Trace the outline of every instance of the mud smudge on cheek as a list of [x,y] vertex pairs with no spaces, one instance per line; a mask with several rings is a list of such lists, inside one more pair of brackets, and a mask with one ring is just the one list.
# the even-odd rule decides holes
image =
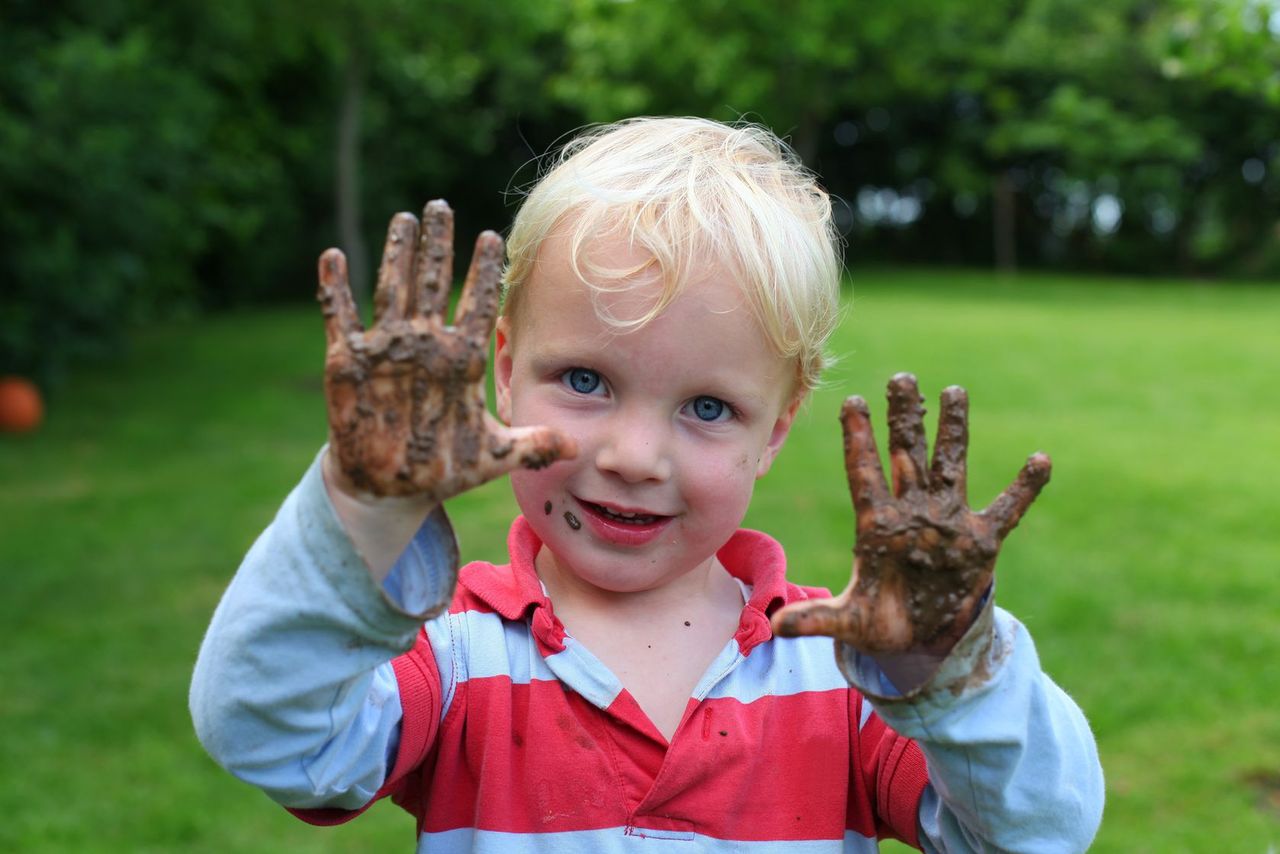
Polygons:
[[551,515],[553,508],[553,503],[549,500],[544,503],[544,513],[547,515]]
[[581,523],[573,513],[567,510],[564,514],[565,520],[571,529],[578,531],[581,527]]

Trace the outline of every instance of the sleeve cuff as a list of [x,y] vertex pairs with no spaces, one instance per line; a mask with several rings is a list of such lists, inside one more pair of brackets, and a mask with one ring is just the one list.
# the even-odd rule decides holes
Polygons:
[[895,685],[873,657],[839,641],[835,643],[837,664],[848,681],[877,706],[910,704],[917,705],[949,700],[980,690],[994,679],[1007,654],[996,627],[996,609],[990,596],[971,626],[947,656],[935,665],[922,658],[921,671],[934,671],[917,684],[904,691]]
[[303,538],[311,543],[318,553],[327,553],[331,558],[318,564],[332,587],[365,622],[372,626],[387,625],[389,616],[410,643],[423,622],[444,610],[450,602],[458,574],[459,553],[453,529],[442,506],[432,512],[398,560],[385,582],[380,586],[347,535],[325,488],[321,464],[325,451],[323,447],[298,486],[297,524]]
[[430,514],[391,569],[382,584],[382,594],[396,610],[424,621],[435,616],[449,604],[457,579],[460,559],[456,536],[443,505],[439,505]]

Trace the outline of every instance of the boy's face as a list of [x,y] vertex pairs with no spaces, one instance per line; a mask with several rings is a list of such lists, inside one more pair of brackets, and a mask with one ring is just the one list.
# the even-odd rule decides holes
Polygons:
[[[696,272],[687,289],[663,313],[638,330],[620,333],[599,319],[590,292],[571,268],[567,238],[557,233],[544,242],[516,319],[501,318],[497,333],[495,377],[499,415],[513,426],[553,425],[576,439],[579,456],[541,470],[517,470],[510,476],[521,511],[547,547],[558,570],[596,588],[614,592],[653,590],[709,562],[745,516],[755,480],[765,474],[787,435],[799,401],[793,390],[794,364],[773,354],[736,281],[717,266]],[[631,317],[650,304],[661,288],[656,271],[647,268],[624,292],[600,297],[618,316]],[[587,246],[587,257],[609,267],[628,267],[645,258],[616,238],[604,237]]]

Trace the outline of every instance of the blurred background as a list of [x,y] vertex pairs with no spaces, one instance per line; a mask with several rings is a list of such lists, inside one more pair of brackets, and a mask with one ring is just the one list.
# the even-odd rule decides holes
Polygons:
[[[1095,722],[1111,792],[1098,851],[1275,851],[1280,844],[1280,598],[1277,594],[1280,446],[1280,0],[734,0],[365,0],[222,0],[0,0],[0,378],[0,615],[11,637],[0,657],[0,848],[7,850],[350,850],[412,844],[412,825],[389,806],[338,832],[306,829],[212,766],[191,736],[184,693],[201,632],[236,563],[325,438],[314,260],[326,246],[343,246],[364,305],[390,215],[442,196],[457,210],[460,259],[483,227],[505,230],[541,156],[584,124],[648,113],[756,120],[784,136],[834,195],[850,278],[848,319],[833,343],[843,363],[814,401],[748,519],[787,545],[797,581],[843,587],[852,532],[833,416],[845,392],[875,398],[893,371],[915,369],[928,396],[957,381],[974,397],[974,503],[992,497],[1037,446],[1055,454],[1055,482],[1011,541],[1001,599],[1032,627],[1047,666]],[[469,556],[497,560],[514,506],[501,483],[461,498],[454,512]]]
[[0,369],[55,382],[68,361],[109,352],[132,322],[240,305],[310,298],[312,278],[304,263],[326,245],[343,244],[362,273],[373,266],[389,214],[444,196],[460,211],[462,233],[507,225],[518,190],[535,176],[531,160],[582,124],[641,114],[689,114],[760,121],[786,137],[836,196],[851,261],[1230,277],[1280,275],[1280,5],[1268,0],[1035,0],[871,2],[732,2],[441,0],[150,2],[146,0],[4,1],[0,69]]

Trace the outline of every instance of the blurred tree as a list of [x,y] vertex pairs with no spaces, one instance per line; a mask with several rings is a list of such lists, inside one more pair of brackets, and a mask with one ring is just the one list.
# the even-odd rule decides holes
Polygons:
[[481,228],[503,229],[508,221],[505,192],[511,177],[533,154],[520,133],[546,134],[542,127],[561,125],[553,103],[542,91],[542,83],[562,54],[559,47],[564,18],[560,4],[476,3],[465,0],[438,0],[424,16],[421,5],[410,0],[381,0],[377,3],[342,4],[360,9],[358,26],[343,26],[328,33],[334,56],[364,56],[363,104],[358,114],[364,201],[370,216],[359,218],[365,234],[379,246],[391,213],[398,210],[418,211],[428,198],[445,197],[457,208],[460,240],[472,239]]
[[[426,15],[422,5],[411,0],[328,0],[289,7],[292,29],[312,37],[332,76],[329,100],[335,131],[332,162],[339,243],[348,254],[356,296],[367,304],[368,257],[366,237],[378,240],[393,210],[417,210],[428,196],[454,196],[466,225],[484,221],[491,227],[503,227],[496,172],[514,171],[529,154],[520,150],[513,162],[497,145],[524,116],[535,122],[550,108],[547,98],[531,98],[554,60],[563,18],[558,4],[476,3],[459,0],[439,0]],[[490,198],[471,201],[483,189]],[[493,169],[495,155],[504,164],[502,169]]]
[[1179,98],[1170,110],[1202,140],[1202,156],[1183,172],[1177,230],[1179,260],[1184,268],[1198,272],[1275,273],[1280,270],[1280,4],[1266,0],[1168,0],[1160,6],[1159,24],[1145,33],[1146,49],[1159,59],[1160,73]]
[[[1048,232],[1060,241],[1096,230],[1108,234],[1118,228],[1125,193],[1118,179],[1141,165],[1150,179],[1177,174],[1200,154],[1200,142],[1169,110],[1172,93],[1163,83],[1152,55],[1136,48],[1151,20],[1148,0],[1117,0],[1104,6],[1079,0],[1030,0],[978,72],[991,125],[983,145],[993,172],[995,209],[1009,214],[994,217],[997,265],[1011,267],[1016,228],[1012,213],[1021,194],[1049,225]],[[1158,192],[1162,188],[1129,186],[1129,192]]]
[[109,351],[124,342],[119,333],[133,324],[204,306],[309,295],[314,291],[313,260],[325,245],[344,244],[358,273],[368,273],[360,238],[381,232],[391,211],[417,208],[428,195],[462,196],[463,233],[476,221],[502,228],[505,179],[529,157],[518,138],[520,125],[547,115],[546,99],[529,97],[557,54],[557,7],[479,4],[442,0],[429,16],[408,0],[204,4],[188,0],[75,0],[59,5],[11,1],[0,41],[0,196],[7,201],[0,213],[0,372],[22,372],[49,384],[69,361]]
[[[1275,92],[1280,44],[1280,14],[1260,0],[1179,0],[1167,3],[1131,0],[1102,4],[1073,0],[1000,0],[986,4],[953,3],[935,48],[924,47],[934,80],[897,74],[888,79],[899,84],[876,99],[859,97],[845,104],[835,120],[836,144],[825,142],[823,170],[835,187],[857,187],[854,248],[888,255],[978,261],[975,225],[985,219],[991,230],[988,258],[1007,268],[1022,254],[1031,262],[1141,270],[1239,270],[1244,247],[1273,245],[1278,193],[1270,163],[1279,154]],[[1255,253],[1249,269],[1256,273],[1280,259],[1280,251]]]
[[1280,9],[1273,0],[925,0],[892,4],[702,0],[559,0],[550,3],[386,0],[227,0],[213,5],[190,0],[5,0],[0,56],[0,369],[48,379],[68,360],[120,346],[119,328],[181,311],[311,295],[318,250],[336,243],[348,251],[355,277],[366,277],[389,214],[442,196],[455,203],[462,240],[509,220],[508,201],[533,174],[523,168],[566,131],[583,123],[646,113],[756,119],[783,133],[832,190],[853,257],[870,258],[1259,274],[1280,272]]
[[201,189],[194,177],[216,106],[198,79],[170,63],[147,31],[102,32],[79,21],[57,21],[41,4],[29,3],[10,8],[0,41],[0,155],[0,242],[6,247],[0,257],[0,371],[20,372],[46,382],[65,359],[101,354],[112,342],[111,329],[147,318],[157,307],[190,303],[196,278],[189,262],[206,240],[202,228],[190,228],[191,204]]
[[829,0],[792,4],[755,0],[707,0],[695,3],[665,0],[641,3],[610,0],[571,0],[574,12],[566,37],[568,60],[552,82],[552,92],[596,122],[640,114],[700,114],[725,119],[749,118],[787,134],[800,157],[813,164],[820,135],[840,108],[859,102],[889,100],[901,92],[939,91],[944,85],[934,72],[966,28],[962,13],[968,4],[945,0],[892,4],[854,4]]

